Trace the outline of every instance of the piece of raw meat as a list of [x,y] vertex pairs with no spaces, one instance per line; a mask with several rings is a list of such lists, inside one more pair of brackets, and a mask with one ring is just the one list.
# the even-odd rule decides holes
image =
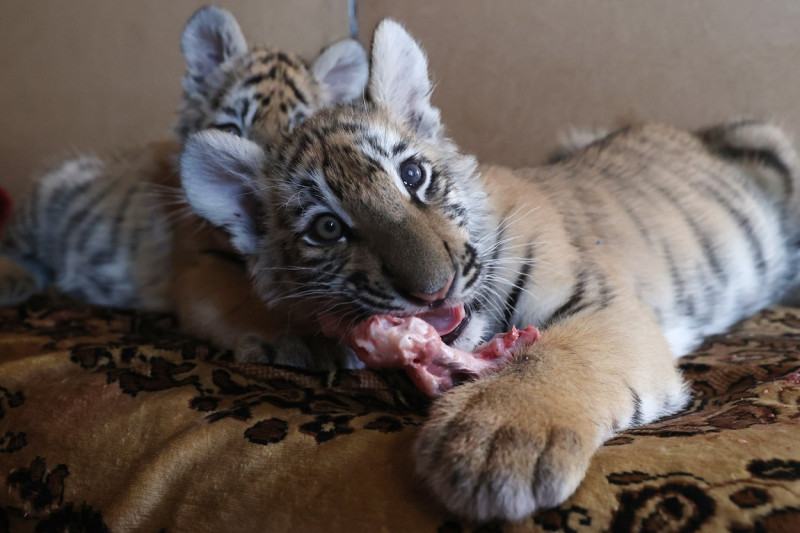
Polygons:
[[538,329],[531,325],[522,330],[514,328],[509,332],[498,334],[491,340],[478,346],[473,353],[452,348],[444,343],[434,327],[418,317],[397,317],[390,315],[378,315],[370,318],[355,327],[349,337],[349,343],[359,357],[368,367],[405,368],[418,388],[430,396],[441,394],[459,382],[467,379],[486,375],[503,367],[516,351],[533,343],[541,337]]

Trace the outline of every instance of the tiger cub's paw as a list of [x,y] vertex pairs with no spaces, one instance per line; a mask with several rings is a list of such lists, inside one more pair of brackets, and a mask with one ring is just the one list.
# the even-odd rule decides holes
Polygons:
[[514,521],[522,519],[537,510],[559,505],[572,495],[583,478],[593,452],[597,438],[591,423],[581,423],[580,416],[548,411],[542,404],[516,393],[514,384],[499,376],[459,387],[445,394],[432,407],[430,419],[423,427],[415,446],[417,471],[451,512],[471,520],[484,521],[495,519]]
[[240,337],[234,350],[234,361],[242,363],[246,363],[269,364],[274,362],[275,358],[275,350],[257,334],[246,334]]

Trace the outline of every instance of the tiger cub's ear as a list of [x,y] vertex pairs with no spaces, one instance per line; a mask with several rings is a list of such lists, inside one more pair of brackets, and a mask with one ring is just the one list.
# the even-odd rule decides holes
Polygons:
[[428,73],[428,65],[425,53],[400,24],[390,19],[384,19],[375,30],[371,53],[371,74],[369,82],[369,92],[371,100],[377,105],[384,108],[408,125],[424,138],[433,139],[439,136],[442,130],[439,111],[430,104],[430,96],[432,88]]
[[224,62],[232,58],[248,52],[247,44],[239,25],[233,15],[226,10],[215,6],[209,6],[199,10],[190,18],[185,27],[181,39],[181,49],[187,63],[187,72],[183,79],[184,89],[189,93],[202,92],[206,84],[205,78]]
[[268,156],[256,143],[238,136],[215,130],[205,130],[192,135],[187,142],[180,160],[181,181],[189,203],[194,212],[215,226],[225,229],[230,235],[232,245],[241,253],[246,256],[255,254],[258,247],[263,200],[266,188],[258,185]]
[[367,80],[369,68],[366,53],[360,43],[351,39],[345,39],[331,45],[324,50],[313,64],[312,71],[315,77],[325,89],[323,93],[326,106],[351,101],[363,95]]

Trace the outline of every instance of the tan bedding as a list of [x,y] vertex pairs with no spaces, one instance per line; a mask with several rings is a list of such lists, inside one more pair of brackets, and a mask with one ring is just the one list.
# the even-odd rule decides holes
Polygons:
[[[0,310],[0,483],[0,531],[63,531],[72,524],[76,531],[406,531],[455,532],[476,529],[445,514],[413,476],[411,445],[428,402],[400,371],[343,371],[320,373],[230,362],[230,355],[177,333],[171,316],[114,311],[41,298],[16,308]],[[694,405],[680,415],[622,433],[600,449],[577,493],[566,504],[514,525],[487,524],[478,531],[598,531],[690,531],[698,529],[749,531],[800,531],[800,359],[800,309],[778,308],[761,313],[726,335],[714,339],[681,363],[694,391]]]

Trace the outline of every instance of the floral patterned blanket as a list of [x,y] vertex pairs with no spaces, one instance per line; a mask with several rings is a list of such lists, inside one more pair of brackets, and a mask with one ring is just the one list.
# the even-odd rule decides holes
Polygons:
[[0,532],[9,531],[371,531],[413,531],[417,532],[504,531],[800,531],[800,309],[776,308],[764,311],[681,361],[694,390],[694,403],[682,414],[620,434],[600,449],[577,493],[566,504],[515,524],[467,525],[444,513],[413,475],[411,445],[428,403],[400,373],[365,371],[305,372],[283,367],[233,363],[229,354],[178,333],[173,317],[89,307],[40,297],[18,307],[0,310],[0,484]]

